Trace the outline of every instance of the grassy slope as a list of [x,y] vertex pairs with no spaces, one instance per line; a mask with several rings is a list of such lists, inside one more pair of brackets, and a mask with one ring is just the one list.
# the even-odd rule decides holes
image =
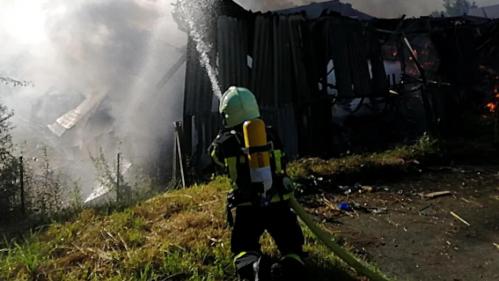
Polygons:
[[[123,211],[117,211],[109,215],[100,214],[92,210],[85,210],[72,222],[51,224],[45,231],[32,234],[21,243],[5,242],[7,248],[0,251],[0,279],[13,280],[235,280],[229,243],[230,231],[225,224],[225,192],[229,187],[228,179],[218,178],[210,183],[179,191],[168,192]],[[307,243],[306,249],[310,254],[307,263],[310,270],[310,280],[357,280],[329,251],[313,239],[310,233],[305,230]],[[277,255],[272,240],[267,236],[262,239],[264,251],[273,255]]]
[[[235,280],[229,243],[230,232],[225,223],[225,195],[230,185],[226,178],[218,178],[209,183],[178,191],[168,192],[130,208],[107,215],[91,210],[85,210],[71,222],[51,224],[45,231],[32,234],[22,242],[4,241],[5,249],[0,249],[0,279],[13,280]],[[420,162],[439,153],[435,142],[427,138],[423,138],[413,146],[399,147],[385,152],[366,155],[356,155],[333,160],[304,159],[291,164],[288,171],[296,180],[304,182],[311,178],[326,177],[335,181],[372,175],[379,178],[391,172],[403,172],[416,161]],[[310,273],[309,280],[357,280],[354,275],[304,228],[306,236],[306,250],[311,254],[306,263]],[[275,256],[276,250],[271,239],[266,235],[262,240],[264,251]]]
[[430,161],[438,156],[440,152],[437,142],[427,136],[424,136],[413,145],[396,147],[390,150],[378,153],[372,153],[360,155],[352,155],[336,159],[325,160],[317,158],[307,158],[301,159],[290,164],[288,168],[288,174],[295,180],[299,182],[306,182],[320,177],[331,180],[337,183],[348,182],[356,182],[362,179],[381,179],[389,175],[404,174],[415,167],[419,169],[420,164],[424,162]]

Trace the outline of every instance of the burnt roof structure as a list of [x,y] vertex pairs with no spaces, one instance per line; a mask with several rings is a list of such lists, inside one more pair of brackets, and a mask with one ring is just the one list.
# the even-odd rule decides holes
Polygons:
[[474,8],[469,11],[468,15],[472,16],[481,17],[492,19],[498,19],[499,17],[499,3],[498,5],[486,6],[484,7]]
[[318,3],[312,3],[308,5],[286,9],[274,11],[274,13],[284,15],[297,14],[301,13],[305,15],[309,19],[315,19],[319,17],[324,14],[329,14],[334,12],[339,14],[343,16],[357,19],[362,20],[368,20],[373,18],[373,17],[360,11],[353,8],[351,4],[347,3],[343,3],[338,0],[329,1]]

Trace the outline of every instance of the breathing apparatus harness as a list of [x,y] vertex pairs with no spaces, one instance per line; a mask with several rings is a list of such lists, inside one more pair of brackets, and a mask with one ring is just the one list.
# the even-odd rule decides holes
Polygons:
[[[239,144],[241,155],[238,157],[231,157],[225,160],[229,175],[234,184],[233,190],[228,194],[227,203],[227,219],[230,226],[233,221],[232,214],[232,209],[239,206],[249,206],[266,207],[273,203],[289,200],[292,192],[285,183],[290,181],[286,181],[284,174],[282,159],[285,154],[278,148],[274,147],[273,141],[267,137],[267,129],[263,120],[257,118],[245,121],[242,127],[242,136],[234,130],[230,132]],[[249,183],[242,186],[237,186],[238,176],[241,171],[237,169],[245,169],[249,170]]]

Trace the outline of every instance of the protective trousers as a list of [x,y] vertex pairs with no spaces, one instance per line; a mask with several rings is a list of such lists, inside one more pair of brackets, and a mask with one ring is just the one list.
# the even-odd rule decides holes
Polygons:
[[234,260],[237,271],[242,280],[270,280],[270,266],[265,259],[260,253],[260,245],[259,241],[261,236],[265,230],[272,236],[283,258],[283,265],[288,265],[288,268],[282,268],[284,276],[290,275],[292,279],[288,278],[285,280],[300,280],[299,276],[303,274],[303,262],[301,259],[303,252],[302,247],[304,243],[304,238],[295,214],[291,210],[286,200],[285,202],[274,203],[266,207],[242,206],[236,208],[236,215],[235,222],[232,233],[231,246],[231,250],[236,256]]

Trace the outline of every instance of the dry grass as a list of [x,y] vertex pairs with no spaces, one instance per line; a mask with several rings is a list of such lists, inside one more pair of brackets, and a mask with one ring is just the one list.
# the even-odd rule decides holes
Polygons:
[[[85,210],[72,222],[51,224],[44,232],[30,234],[23,242],[5,241],[6,249],[0,250],[0,280],[72,280],[235,280],[229,243],[230,232],[225,223],[225,192],[229,187],[228,179],[218,178],[207,184],[178,191],[168,192],[125,210],[106,215],[93,210]],[[307,232],[307,249],[311,254],[308,262],[314,280],[329,280],[340,277],[344,280],[355,280],[336,259]],[[276,251],[270,238],[266,235],[262,240],[264,251],[274,255]]]
[[[223,273],[230,271],[231,263],[230,257],[223,258],[228,251],[227,241],[229,233],[225,227],[223,211],[223,192],[227,187],[227,182],[221,178],[208,185],[195,187],[186,190],[167,193],[142,203],[132,208],[106,215],[102,215],[92,210],[84,210],[75,221],[62,224],[53,224],[44,233],[34,234],[21,244],[11,248],[0,260],[0,273],[7,279],[25,280],[34,278],[40,280],[151,280],[176,274],[186,280],[196,276],[204,276],[202,280],[222,280]],[[220,261],[216,267],[206,261],[211,259]]]

